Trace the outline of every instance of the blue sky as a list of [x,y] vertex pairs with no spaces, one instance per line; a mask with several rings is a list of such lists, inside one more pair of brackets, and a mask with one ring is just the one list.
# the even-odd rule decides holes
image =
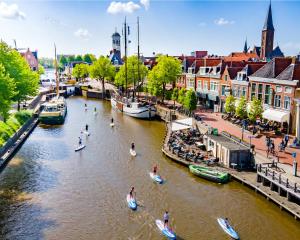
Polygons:
[[[126,15],[131,29],[131,42],[129,52],[132,54],[136,52],[136,17],[140,16],[141,36],[141,52],[149,57],[153,53],[166,53],[173,55],[189,54],[192,50],[208,50],[210,54],[227,55],[233,51],[241,51],[246,37],[250,46],[260,45],[261,33],[267,11],[269,1],[182,1],[160,1],[150,0],[114,1],[103,1],[99,0],[89,1],[66,1],[54,0],[50,1],[44,0],[29,1],[25,0],[8,0],[4,1],[0,0],[0,38],[12,45],[13,39],[17,40],[18,47],[30,48],[39,50],[39,56],[53,57],[53,45],[55,41],[59,53],[72,54],[95,53],[98,57],[101,53],[107,55],[111,47],[111,35],[116,27],[121,34],[122,24]],[[285,55],[295,55],[300,52],[300,23],[299,19],[300,7],[300,1],[272,1],[273,19],[275,30],[275,47],[278,43]]]

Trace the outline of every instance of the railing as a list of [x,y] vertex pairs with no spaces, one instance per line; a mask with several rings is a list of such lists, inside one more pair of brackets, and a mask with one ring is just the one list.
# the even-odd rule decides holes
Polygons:
[[297,183],[294,183],[287,178],[282,176],[282,174],[275,171],[267,167],[262,167],[261,163],[257,168],[257,173],[259,173],[265,177],[277,183],[288,190],[297,194],[300,193],[300,186],[297,185]]

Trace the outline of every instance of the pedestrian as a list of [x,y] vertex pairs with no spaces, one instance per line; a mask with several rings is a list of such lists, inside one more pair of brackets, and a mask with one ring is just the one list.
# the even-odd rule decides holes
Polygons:
[[274,153],[275,146],[274,141],[273,139],[270,144],[270,149],[272,154],[274,155],[275,151]]
[[284,146],[287,147],[289,139],[289,135],[287,133],[284,137]]

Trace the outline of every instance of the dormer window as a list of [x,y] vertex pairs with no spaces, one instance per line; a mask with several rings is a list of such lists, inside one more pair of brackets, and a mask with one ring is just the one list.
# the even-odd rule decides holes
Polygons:
[[188,69],[188,73],[192,74],[194,70],[194,68],[193,67],[189,67]]

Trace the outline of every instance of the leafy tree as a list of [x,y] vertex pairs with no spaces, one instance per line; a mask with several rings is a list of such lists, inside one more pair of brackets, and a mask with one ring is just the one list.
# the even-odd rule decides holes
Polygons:
[[[146,77],[148,72],[148,68],[140,61],[139,61],[137,56],[129,56],[127,60],[127,85],[134,85],[135,88],[136,86],[141,83],[138,83],[139,78],[139,76],[141,80],[145,78]],[[115,80],[115,84],[119,86],[125,86],[126,85],[125,68],[125,64],[123,64],[120,68],[120,69],[116,75]]]
[[0,44],[0,63],[4,66],[5,71],[14,82],[16,87],[16,93],[13,98],[13,101],[18,101],[18,111],[20,108],[20,102],[24,100],[29,96],[33,96],[37,93],[39,81],[39,77],[38,73],[32,71],[29,66],[25,59],[15,50],[10,48],[6,43],[2,42]]
[[178,96],[178,102],[183,105],[184,103],[185,96],[186,92],[186,89],[185,88],[181,88],[179,91]]
[[263,107],[261,101],[259,99],[255,98],[251,101],[249,110],[248,115],[248,117],[251,122],[254,122],[257,118],[261,118],[262,116],[263,111]]
[[226,99],[225,105],[225,109],[226,113],[231,114],[229,115],[233,115],[235,112],[235,97],[231,95],[229,95]]
[[[162,101],[164,101],[166,88],[166,85],[171,83],[171,84],[175,85],[175,83],[182,70],[180,61],[174,57],[161,55],[162,56],[159,56],[157,60],[157,64],[151,71],[155,72],[155,74],[153,74],[149,75],[148,80],[153,86],[157,86],[157,87],[161,88],[162,96]],[[151,83],[154,81],[158,82],[155,84]]]
[[236,107],[235,111],[235,115],[242,119],[245,119],[247,116],[247,101],[245,97],[244,96],[242,97],[238,100],[238,105]]
[[100,56],[97,61],[94,62],[90,67],[90,77],[102,82],[102,92],[103,98],[105,95],[105,80],[111,80],[114,78],[115,74],[115,66],[113,66],[109,58],[108,57]]
[[148,75],[147,90],[152,96],[157,96],[155,97],[161,96],[162,92],[162,89],[161,84],[158,78],[158,75],[156,71],[150,71]]
[[75,61],[83,61],[83,59],[81,55],[77,55],[75,59]]
[[91,55],[93,54],[85,54],[83,57],[83,61],[87,63],[92,64],[93,61]]
[[72,55],[67,58],[67,63],[74,62],[75,60],[75,56]]
[[5,122],[9,115],[9,111],[11,107],[12,101],[13,98],[16,93],[15,90],[15,84],[14,82],[5,71],[4,66],[0,63],[0,109],[0,114],[3,118],[4,122]]
[[37,71],[39,75],[41,75],[45,73],[45,71],[44,67],[40,64],[39,63],[38,70],[39,71]]
[[81,80],[87,78],[89,74],[89,66],[86,64],[76,64],[72,71],[72,75],[78,80],[79,79]]
[[178,99],[179,95],[179,91],[178,88],[174,88],[172,94],[171,98],[174,102],[174,106],[175,108],[175,104]]
[[59,65],[64,68],[68,63],[68,59],[63,55],[62,55],[59,60]]
[[189,111],[189,113],[190,113],[196,109],[197,105],[197,99],[195,91],[192,89],[191,89],[187,91],[184,99],[183,105],[185,109]]

